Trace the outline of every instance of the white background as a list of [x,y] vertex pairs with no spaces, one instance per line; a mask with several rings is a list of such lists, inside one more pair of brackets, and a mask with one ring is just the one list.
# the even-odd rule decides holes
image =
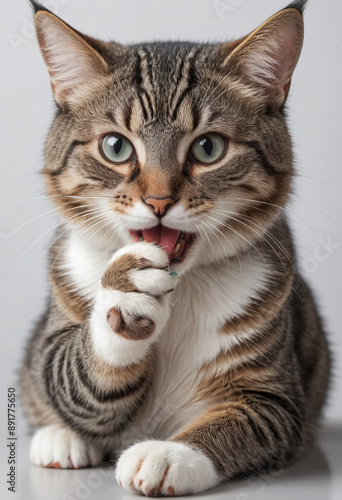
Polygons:
[[[43,195],[45,189],[38,173],[43,164],[42,153],[44,139],[53,117],[54,109],[47,72],[42,60],[32,29],[32,14],[25,0],[1,1],[0,31],[1,69],[0,114],[1,118],[0,151],[1,157],[0,180],[0,261],[1,270],[0,291],[0,349],[1,363],[0,419],[5,418],[6,388],[11,385],[17,387],[17,371],[31,327],[43,310],[48,291],[46,258],[49,242],[53,241],[54,227],[59,221],[50,203]],[[338,0],[311,0],[305,14],[306,33],[304,50],[294,78],[288,105],[289,124],[293,139],[297,170],[295,194],[289,210],[298,250],[300,267],[314,288],[325,322],[335,362],[332,387],[325,417],[331,422],[342,422],[342,383],[341,370],[342,332],[341,274],[342,258],[341,136],[342,104],[342,2]],[[162,39],[186,39],[204,41],[222,41],[246,34],[278,10],[286,6],[286,0],[143,0],[46,0],[45,5],[49,6],[72,26],[91,35],[124,43]]]

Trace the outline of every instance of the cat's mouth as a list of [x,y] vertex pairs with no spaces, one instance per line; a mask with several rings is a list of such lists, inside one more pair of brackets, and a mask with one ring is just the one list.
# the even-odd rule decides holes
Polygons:
[[169,257],[170,264],[176,264],[182,262],[195,239],[195,235],[191,233],[187,233],[182,231],[169,228],[162,225],[158,225],[150,229],[136,231],[132,230],[130,232],[136,242],[140,241],[153,242],[164,248]]

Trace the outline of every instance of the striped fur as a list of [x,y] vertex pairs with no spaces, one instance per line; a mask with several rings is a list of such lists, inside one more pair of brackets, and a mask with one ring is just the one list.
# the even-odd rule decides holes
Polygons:
[[[299,58],[303,37],[302,12],[305,2],[296,2],[270,19],[245,39],[223,44],[167,42],[126,46],[104,43],[77,32],[33,1],[38,39],[52,79],[54,95],[59,108],[46,142],[44,175],[49,193],[63,218],[50,252],[49,269],[51,296],[47,310],[31,336],[22,368],[21,384],[23,405],[36,433],[32,441],[31,462],[49,467],[73,468],[95,465],[113,452],[124,451],[117,464],[116,477],[121,485],[149,496],[199,493],[226,479],[260,473],[289,465],[313,439],[327,391],[330,360],[323,329],[311,292],[298,275],[291,235],[284,213],[294,173],[290,137],[285,123],[284,109],[293,71]],[[190,234],[183,260],[173,262],[170,276],[167,252],[154,242],[134,241],[133,232],[146,231],[161,223],[163,227]],[[195,139],[213,132],[223,135],[228,146],[218,161],[208,166],[199,163],[189,151]],[[134,155],[121,165],[108,161],[101,152],[101,139],[112,132],[128,138],[134,148]],[[161,219],[145,200],[149,198],[172,200]]]

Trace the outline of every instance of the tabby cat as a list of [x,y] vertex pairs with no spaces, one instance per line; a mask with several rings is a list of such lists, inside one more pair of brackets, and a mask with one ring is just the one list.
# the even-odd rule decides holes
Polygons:
[[31,462],[44,467],[71,468],[94,466],[110,454],[122,452],[115,467],[118,484],[148,496],[189,494],[203,491],[225,480],[288,466],[302,452],[313,437],[327,389],[330,363],[326,341],[312,295],[297,273],[292,240],[284,209],[292,188],[293,162],[284,109],[292,76],[302,48],[304,1],[297,1],[273,16],[248,36],[228,43],[158,42],[125,46],[91,38],[78,32],[33,0],[37,38],[51,78],[57,113],[46,142],[44,176],[48,191],[63,219],[51,248],[49,264],[51,288],[50,301],[28,344],[21,377],[22,400],[29,419],[35,430],[31,446]]

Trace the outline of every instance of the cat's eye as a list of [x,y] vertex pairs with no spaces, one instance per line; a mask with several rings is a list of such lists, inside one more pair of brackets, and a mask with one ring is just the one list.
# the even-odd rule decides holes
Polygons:
[[129,140],[122,136],[117,134],[110,134],[102,138],[101,145],[101,151],[103,156],[110,162],[119,164],[124,163],[131,160],[133,156],[134,152],[133,146]]
[[215,163],[220,160],[223,156],[226,150],[226,143],[225,139],[218,134],[214,133],[210,133],[199,138],[193,143],[191,149],[191,153],[195,161],[201,164],[209,165]]

